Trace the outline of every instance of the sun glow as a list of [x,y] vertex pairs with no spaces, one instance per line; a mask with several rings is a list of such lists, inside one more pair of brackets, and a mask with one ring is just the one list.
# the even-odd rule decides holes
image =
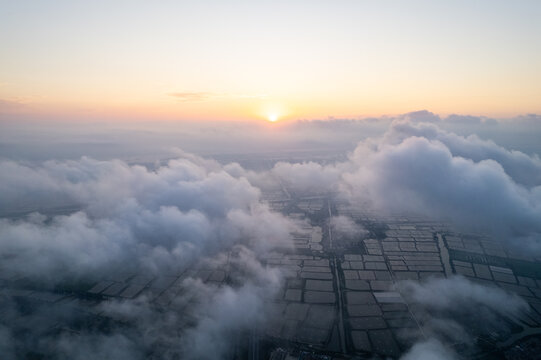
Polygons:
[[267,116],[267,120],[271,122],[276,122],[278,119],[278,115],[276,114],[270,114]]

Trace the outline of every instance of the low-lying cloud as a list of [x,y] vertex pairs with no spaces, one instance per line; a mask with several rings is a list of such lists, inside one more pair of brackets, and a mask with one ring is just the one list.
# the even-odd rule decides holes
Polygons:
[[[541,255],[541,159],[537,155],[510,149],[476,135],[461,135],[448,129],[465,121],[492,128],[505,125],[484,119],[443,118],[424,110],[385,120],[388,130],[379,132],[373,121],[300,122],[284,129],[305,129],[311,135],[332,132],[333,126],[340,129],[322,142],[329,143],[342,139],[359,142],[344,160],[304,161],[279,161],[267,170],[247,170],[237,163],[224,164],[174,150],[175,159],[152,166],[131,165],[121,160],[102,161],[86,157],[75,160],[49,160],[38,164],[10,159],[0,160],[0,227],[0,270],[5,278],[21,278],[49,289],[71,282],[94,283],[113,273],[124,272],[157,276],[183,273],[203,266],[228,267],[228,282],[222,286],[205,283],[191,272],[179,286],[183,295],[172,301],[169,308],[156,307],[145,295],[131,300],[103,302],[97,310],[105,318],[122,319],[105,334],[95,328],[81,329],[77,334],[62,328],[54,337],[47,333],[61,318],[76,327],[86,320],[81,313],[47,307],[26,311],[7,293],[0,295],[0,351],[6,359],[22,357],[22,349],[69,359],[86,359],[90,353],[100,357],[135,359],[157,352],[163,358],[207,359],[225,357],[234,349],[235,339],[265,321],[265,302],[281,287],[282,273],[263,266],[260,260],[270,249],[291,247],[290,232],[301,231],[293,221],[273,211],[262,201],[262,189],[288,189],[293,194],[330,194],[361,208],[382,213],[412,213],[450,221],[461,229],[479,231],[535,257]],[[455,340],[466,343],[479,334],[506,327],[500,319],[515,319],[527,310],[524,301],[499,289],[483,287],[458,277],[421,283],[407,282],[399,284],[398,291],[419,310],[423,334],[402,359],[457,358],[449,343]],[[368,234],[359,224],[342,215],[329,219],[332,232],[338,237],[357,239]],[[477,319],[480,326],[470,333],[466,318]],[[209,142],[219,135],[214,129],[204,132]],[[367,140],[362,129],[374,129]],[[528,124],[538,118],[532,115],[522,122]],[[300,138],[293,134],[286,140],[293,143]],[[235,126],[226,133],[235,133]]]
[[[141,166],[130,166],[121,161],[99,161],[87,158],[76,161],[50,161],[37,166],[29,166],[9,161],[0,162],[1,183],[0,202],[8,209],[21,202],[53,208],[58,199],[77,205],[79,210],[69,214],[50,216],[34,212],[20,219],[0,219],[0,259],[4,278],[23,278],[51,289],[66,283],[94,283],[116,273],[144,274],[149,277],[179,274],[205,264],[226,267],[231,271],[228,283],[222,287],[206,284],[189,275],[183,284],[183,297],[189,302],[171,306],[171,310],[157,310],[144,298],[104,304],[101,313],[110,317],[120,317],[132,325],[110,329],[110,334],[93,333],[93,329],[82,329],[80,335],[67,334],[51,338],[29,327],[23,340],[13,341],[13,332],[21,331],[18,318],[28,324],[39,322],[52,325],[58,317],[68,318],[68,323],[81,321],[81,315],[58,314],[38,307],[29,313],[21,313],[17,306],[9,306],[9,296],[0,306],[7,327],[2,328],[0,346],[16,358],[28,350],[65,358],[88,358],[88,354],[98,354],[106,358],[144,358],[144,354],[156,351],[162,343],[171,353],[163,358],[173,358],[179,354],[186,359],[201,359],[225,356],[231,349],[232,339],[262,321],[264,301],[272,296],[281,283],[281,273],[262,266],[259,259],[270,249],[290,247],[290,232],[297,229],[296,225],[261,202],[261,192],[244,178],[233,177],[217,163],[186,154],[153,171]],[[192,320],[185,325],[180,316],[187,312]],[[24,344],[39,338],[43,340],[37,344]]]
[[346,161],[323,165],[308,162],[292,164],[279,163],[271,170],[272,174],[293,188],[318,189],[322,192],[334,192],[354,204],[361,204],[381,213],[412,213],[450,221],[464,230],[483,232],[506,241],[509,245],[532,249],[538,252],[541,234],[541,161],[537,155],[530,155],[517,151],[510,151],[492,142],[473,136],[465,137],[442,130],[432,123],[396,120],[383,136],[361,141]]
[[359,240],[365,238],[369,232],[361,225],[357,223],[350,218],[342,215],[341,215],[331,217],[330,221],[330,225],[332,230],[333,236],[340,238],[344,238],[350,240]]
[[417,335],[417,341],[411,349],[401,357],[402,360],[419,359],[456,359],[461,358],[453,347],[459,344],[463,347],[462,353],[473,354],[479,351],[475,339],[490,336],[500,338],[508,332],[513,323],[518,324],[522,316],[526,316],[530,310],[528,304],[520,297],[495,287],[478,284],[459,276],[448,278],[432,278],[423,282],[403,281],[396,284],[396,288],[407,302],[420,327],[420,331]]

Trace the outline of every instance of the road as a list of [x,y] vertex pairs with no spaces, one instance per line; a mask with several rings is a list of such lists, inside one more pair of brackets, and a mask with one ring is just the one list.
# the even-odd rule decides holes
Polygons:
[[251,360],[258,360],[260,359],[259,350],[259,338],[257,333],[257,329],[253,328],[250,335],[248,354],[248,359]]
[[344,322],[343,317],[343,303],[341,285],[339,276],[338,267],[339,262],[336,255],[332,250],[333,246],[333,241],[331,223],[332,213],[331,209],[330,200],[328,200],[328,204],[329,222],[328,226],[329,240],[329,246],[331,257],[331,261],[334,271],[334,278],[336,286],[338,299],[338,318],[339,322],[338,327],[340,339],[341,353],[347,353],[345,338]]

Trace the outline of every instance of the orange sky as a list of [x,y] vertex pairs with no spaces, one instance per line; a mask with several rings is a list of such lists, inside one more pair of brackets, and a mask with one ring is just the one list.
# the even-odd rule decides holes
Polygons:
[[243,2],[207,2],[200,4],[164,1],[157,4],[135,1],[123,5],[106,2],[4,2],[0,16],[0,113],[3,118],[22,114],[35,117],[189,120],[261,120],[273,116],[281,119],[378,116],[426,109],[443,115],[455,113],[501,117],[527,113],[541,113],[541,46],[537,35],[541,33],[541,4],[537,1],[509,2],[492,1],[437,3],[431,1],[381,2],[345,1],[341,3],[310,1],[247,4]]

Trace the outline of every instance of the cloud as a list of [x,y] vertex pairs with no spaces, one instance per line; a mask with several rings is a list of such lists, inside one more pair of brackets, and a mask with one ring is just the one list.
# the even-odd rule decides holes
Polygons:
[[[56,121],[52,119],[45,121],[26,119],[17,122],[14,117],[0,116],[2,130],[0,137],[1,157],[40,162],[51,159],[78,159],[82,156],[104,159],[120,158],[130,162],[153,162],[159,159],[168,159],[174,156],[170,149],[177,147],[206,156],[217,156],[221,159],[230,154],[272,153],[286,159],[285,153],[295,153],[302,160],[314,160],[314,156],[335,160],[354,149],[359,141],[382,136],[393,120],[400,120],[403,116],[387,117],[374,118],[318,120],[303,120],[280,123],[270,129],[264,122],[190,122],[130,121],[113,123],[96,121],[90,122]],[[538,140],[541,136],[541,122],[522,120],[518,117],[510,119],[497,119],[497,124],[491,125],[487,124],[455,123],[447,121],[433,122],[441,128],[465,136],[476,133],[480,139],[493,139],[497,144],[529,154],[536,153],[541,154],[541,146]],[[232,94],[238,99],[242,97],[261,96],[257,94]]]
[[[385,133],[362,141],[343,161],[324,157],[323,161],[279,162],[269,171],[249,171],[235,162],[227,165],[179,151],[176,158],[164,164],[146,167],[117,160],[102,161],[85,157],[75,160],[50,160],[38,164],[9,160],[0,160],[0,212],[16,219],[0,219],[0,256],[3,276],[22,277],[48,289],[70,282],[95,283],[108,274],[124,271],[160,276],[208,266],[229,268],[227,283],[221,286],[204,283],[190,272],[179,286],[182,294],[166,308],[159,307],[143,296],[133,300],[105,302],[98,309],[104,318],[114,320],[105,338],[98,325],[74,333],[60,329],[60,335],[47,332],[61,320],[69,322],[69,330],[89,321],[83,311],[66,312],[66,308],[44,307],[25,313],[10,293],[0,293],[0,352],[17,359],[22,349],[55,355],[61,358],[85,358],[85,354],[96,353],[103,357],[138,358],[149,353],[160,353],[162,358],[190,358],[227,357],[234,341],[265,320],[265,303],[281,286],[282,274],[262,265],[260,258],[269,250],[290,246],[290,232],[299,229],[290,220],[272,211],[262,202],[261,189],[287,187],[294,195],[308,193],[333,194],[354,204],[385,213],[417,213],[433,218],[451,220],[462,229],[481,231],[536,256],[541,248],[541,193],[539,157],[508,149],[476,136],[462,136],[443,129],[445,121],[430,112],[409,113],[393,122]],[[521,300],[498,289],[482,287],[459,278],[421,283],[401,283],[399,289],[418,312],[426,338],[421,336],[405,358],[454,358],[446,338],[472,345],[475,334],[484,334],[491,329],[503,330],[501,318],[517,318],[526,308]],[[367,231],[349,218],[338,216],[331,219],[334,232],[346,237],[364,236]],[[364,127],[355,122],[340,122],[340,134],[326,140],[359,138]],[[286,129],[308,128],[310,136],[332,131],[333,125],[297,124]],[[22,219],[14,215],[33,212]],[[468,317],[480,325],[470,325]],[[293,142],[301,138],[292,133]]]
[[382,213],[412,213],[442,220],[449,220],[462,230],[483,232],[503,241],[508,245],[526,252],[533,250],[537,255],[540,251],[541,232],[541,161],[537,155],[530,156],[518,151],[510,151],[492,142],[473,136],[464,137],[441,129],[432,123],[414,122],[410,120],[395,120],[383,136],[361,141],[346,161],[323,165],[311,162],[299,163],[277,163],[270,173],[293,189],[337,193],[343,199]]
[[427,110],[419,110],[421,111],[416,111],[407,113],[399,116],[398,119],[404,120],[412,122],[420,122],[437,123],[441,121],[441,120],[440,116],[431,112]]
[[419,359],[456,359],[460,358],[452,346],[461,345],[463,353],[475,354],[477,345],[475,341],[480,337],[505,338],[512,323],[519,323],[522,316],[528,313],[529,307],[527,303],[517,295],[509,293],[499,288],[474,283],[462,277],[457,276],[449,278],[431,278],[423,282],[406,281],[398,282],[395,286],[407,303],[421,328],[421,332],[417,336],[417,341],[410,350],[401,357],[402,360]]
[[434,311],[452,317],[451,312],[456,311],[463,313],[467,313],[473,311],[478,311],[479,306],[483,306],[496,314],[513,318],[517,318],[520,314],[528,309],[528,304],[517,295],[509,293],[499,288],[486,286],[472,282],[463,277],[456,276],[451,278],[432,278],[423,283],[409,281],[405,281],[398,283],[397,287],[406,300],[413,304],[420,305],[425,309]]
[[341,164],[335,165],[329,165],[325,166],[315,162],[294,163],[282,162],[278,162],[271,171],[271,174],[283,181],[286,185],[294,190],[301,192],[327,192],[333,189],[342,176]]
[[[272,212],[260,201],[260,191],[243,178],[232,177],[215,163],[195,157],[172,160],[166,165],[152,172],[141,166],[130,166],[120,161],[100,161],[84,158],[79,161],[47,162],[36,168],[9,162],[1,162],[2,184],[5,190],[0,192],[1,203],[11,205],[14,201],[31,202],[36,197],[41,201],[61,196],[80,206],[81,211],[68,215],[48,218],[38,216],[22,220],[0,220],[0,234],[4,240],[0,245],[0,253],[13,254],[8,263],[11,269],[17,269],[24,273],[44,276],[50,272],[53,278],[59,274],[62,267],[69,267],[72,274],[92,274],[98,269],[105,271],[119,261],[153,271],[163,267],[186,266],[192,257],[219,251],[241,241],[254,249],[263,251],[274,246],[287,245],[292,224],[280,215]],[[28,261],[38,253],[45,254],[31,268],[25,268]]]
[[508,120],[508,122],[512,124],[516,122],[526,124],[531,126],[532,125],[539,125],[541,122],[541,115],[537,114],[525,114],[527,115],[522,115],[517,117],[513,119]]
[[6,326],[0,324],[0,352],[5,360],[12,360],[16,359],[15,352],[15,345],[14,347],[15,340],[13,335],[11,329]]
[[[260,268],[251,274],[263,275],[264,279],[259,279],[255,282],[245,280],[240,288],[234,289],[227,287],[220,289],[207,289],[205,299],[195,311],[195,315],[199,320],[196,326],[187,330],[181,340],[184,345],[184,358],[191,359],[215,359],[217,355],[224,355],[231,351],[231,345],[239,336],[239,330],[249,330],[261,328],[265,319],[265,304],[262,299],[271,299],[279,289],[279,276],[273,276],[272,272]],[[257,263],[243,257],[241,265]]]
[[442,119],[445,123],[461,125],[461,126],[476,125],[498,125],[498,120],[491,118],[483,116],[462,115],[458,114],[452,114]]
[[355,223],[351,218],[344,216],[340,215],[331,217],[330,224],[332,229],[333,235],[339,238],[352,239],[363,239],[368,233],[368,231],[362,227],[362,225]]
[[[121,319],[125,326],[114,326],[105,332],[92,326],[84,327],[76,334],[51,334],[44,330],[66,322],[69,329],[87,321],[84,311],[68,312],[65,306],[36,308],[29,313],[20,312],[19,307],[10,305],[15,300],[0,294],[0,310],[4,317],[0,331],[0,346],[8,353],[14,348],[15,353],[37,352],[61,358],[88,358],[88,354],[98,354],[102,357],[136,359],[165,347],[169,353],[162,358],[172,358],[179,354],[188,359],[219,358],[228,354],[235,339],[263,319],[265,303],[281,285],[281,273],[274,269],[266,269],[259,259],[271,249],[291,247],[290,232],[298,229],[296,225],[262,203],[260,190],[250,184],[246,178],[232,176],[217,162],[182,153],[180,157],[152,170],[120,161],[101,161],[85,158],[75,161],[50,161],[37,165],[24,164],[11,161],[0,162],[1,183],[0,202],[10,206],[18,201],[35,205],[47,212],[55,209],[55,199],[60,198],[77,206],[78,210],[65,215],[45,215],[37,212],[18,219],[0,219],[0,254],[3,278],[20,278],[49,290],[67,283],[93,284],[113,274],[125,273],[152,276],[168,276],[207,266],[229,269],[227,282],[220,287],[203,283],[194,275],[187,274],[182,284],[182,296],[169,308],[160,309],[144,296],[131,300],[106,302],[101,305],[100,315],[110,319]],[[25,338],[15,341],[10,334],[22,331],[21,325],[25,330]],[[35,323],[44,324],[38,328],[26,327]]]
[[81,336],[70,334],[63,335],[55,342],[57,357],[61,359],[86,360],[92,357],[100,358],[128,360],[129,359],[145,359],[141,349],[135,342],[123,335],[118,333],[108,334],[110,335],[97,334]]
[[512,177],[514,181],[530,187],[532,186],[541,185],[541,159],[536,155],[530,156],[522,152],[514,150],[508,150],[489,140],[484,140],[475,135],[471,135],[466,137],[442,130],[433,124],[422,123],[418,124],[408,122],[394,121],[385,136],[384,143],[397,144],[410,137],[420,137],[441,142],[450,150],[453,155],[465,158],[470,159],[476,162],[489,159],[498,162],[504,169],[506,173]]
[[5,113],[3,114],[8,114],[17,113],[28,109],[28,105],[26,103],[16,100],[0,99],[0,114]]
[[540,236],[541,226],[538,220],[541,215],[541,187],[526,188],[515,182],[498,162],[490,159],[477,162],[471,159],[453,155],[449,148],[441,142],[413,136],[395,145],[385,144],[373,150],[360,144],[350,160],[357,166],[355,170],[342,176],[344,189],[351,197],[369,202],[379,211],[411,212],[442,219],[450,219],[460,226],[489,232],[493,235],[517,237]]
[[451,360],[458,359],[458,356],[453,352],[447,348],[440,342],[434,339],[429,339],[429,340],[421,342],[414,344],[412,348],[399,359],[404,360],[436,360],[434,359],[443,360]]

